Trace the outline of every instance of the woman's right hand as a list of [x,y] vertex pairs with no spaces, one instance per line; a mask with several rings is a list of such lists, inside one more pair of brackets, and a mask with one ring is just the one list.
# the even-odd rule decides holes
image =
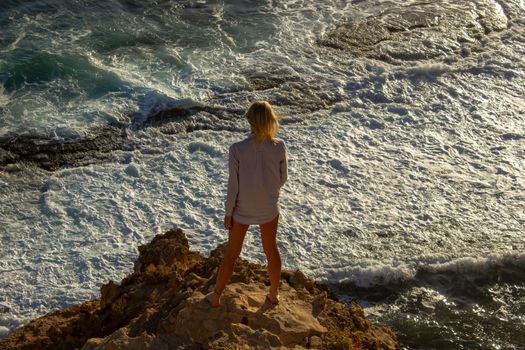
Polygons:
[[224,228],[229,230],[230,229],[231,229],[233,224],[233,220],[232,216],[230,216],[226,215],[224,218]]

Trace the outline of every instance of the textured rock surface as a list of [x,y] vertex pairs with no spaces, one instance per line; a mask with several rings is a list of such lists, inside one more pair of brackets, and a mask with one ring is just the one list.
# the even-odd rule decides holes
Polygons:
[[511,9],[502,8],[500,4],[493,0],[470,0],[462,2],[460,6],[454,2],[438,0],[429,2],[408,3],[404,6],[391,7],[376,15],[342,22],[328,32],[318,41],[319,45],[340,50],[349,55],[356,57],[366,57],[384,61],[393,64],[401,64],[407,61],[444,60],[444,61],[457,60],[476,52],[483,52],[486,39],[491,33],[505,31],[508,27],[507,11],[511,13]]
[[260,349],[277,348],[354,349],[398,349],[396,337],[388,328],[375,326],[366,320],[361,309],[355,303],[347,307],[336,301],[327,288],[312,281],[299,271],[283,271],[281,279],[280,304],[274,305],[265,299],[268,288],[266,267],[240,259],[236,265],[235,272],[223,295],[223,305],[212,309],[203,298],[213,285],[215,275],[224,253],[224,244],[215,249],[207,259],[190,250],[185,235],[181,230],[172,230],[156,237],[150,243],[139,248],[140,256],[135,264],[134,272],[119,283],[110,282],[101,287],[101,298],[54,312],[31,322],[0,341],[0,349],[72,349],[93,350],[138,349]]

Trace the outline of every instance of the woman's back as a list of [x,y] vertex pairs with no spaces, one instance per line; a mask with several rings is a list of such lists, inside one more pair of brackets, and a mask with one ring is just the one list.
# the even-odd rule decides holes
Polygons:
[[[273,140],[265,140],[255,144],[253,134],[247,138],[230,146],[230,154],[229,159],[230,173],[228,196],[225,207],[234,206],[233,218],[244,224],[259,224],[267,222],[274,218],[279,212],[278,208],[279,190],[286,180],[287,176],[287,160],[286,147],[283,140],[277,138]],[[235,191],[235,183],[230,182],[236,182],[238,187]]]

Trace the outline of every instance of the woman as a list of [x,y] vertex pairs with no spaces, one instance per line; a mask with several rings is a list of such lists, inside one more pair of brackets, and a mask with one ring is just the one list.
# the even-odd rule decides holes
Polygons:
[[241,252],[243,241],[249,225],[254,224],[259,224],[263,248],[268,261],[268,272],[271,285],[267,298],[274,304],[279,303],[278,292],[281,270],[281,261],[276,242],[276,238],[279,214],[278,202],[280,189],[287,179],[287,151],[283,140],[276,137],[279,124],[270,104],[265,101],[256,101],[249,108],[245,115],[251,127],[251,134],[244,140],[231,145],[229,149],[229,171],[228,190],[225,208],[224,227],[229,230],[228,247],[222,264],[218,273],[214,291],[205,296],[208,301],[214,307],[221,305],[221,295],[233,272],[236,260]]

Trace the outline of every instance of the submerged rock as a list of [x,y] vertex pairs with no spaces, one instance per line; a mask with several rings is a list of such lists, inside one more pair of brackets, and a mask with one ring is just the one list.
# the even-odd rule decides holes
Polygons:
[[111,281],[102,287],[100,298],[53,312],[35,320],[0,340],[0,349],[80,349],[84,350],[147,349],[266,349],[270,348],[359,349],[399,349],[396,338],[389,328],[373,325],[365,318],[362,310],[355,304],[346,307],[337,301],[326,286],[314,282],[299,271],[283,271],[281,278],[280,303],[274,306],[266,298],[268,283],[266,267],[239,258],[232,277],[223,294],[223,305],[212,309],[203,297],[211,289],[226,246],[222,244],[206,258],[189,250],[188,242],[182,230],[176,229],[155,237],[152,242],[139,248],[140,255],[131,274],[117,284]]
[[483,42],[490,33],[503,31],[509,27],[509,20],[504,9],[498,2],[491,0],[467,0],[458,5],[452,1],[439,1],[410,3],[405,5],[388,8],[380,14],[341,22],[334,28],[328,31],[317,43],[321,46],[341,50],[346,55],[357,57],[366,57],[400,65],[405,61],[422,61],[434,59],[441,59],[452,60],[483,50]]
[[21,163],[32,164],[48,171],[54,171],[66,167],[73,167],[82,166],[110,159],[113,151],[118,150],[131,150],[135,147],[129,139],[126,131],[122,126],[116,125],[103,125],[94,129],[89,135],[68,140],[60,140],[58,141],[46,136],[32,135],[17,135],[0,138],[0,168],[5,167],[8,171],[11,166]]

